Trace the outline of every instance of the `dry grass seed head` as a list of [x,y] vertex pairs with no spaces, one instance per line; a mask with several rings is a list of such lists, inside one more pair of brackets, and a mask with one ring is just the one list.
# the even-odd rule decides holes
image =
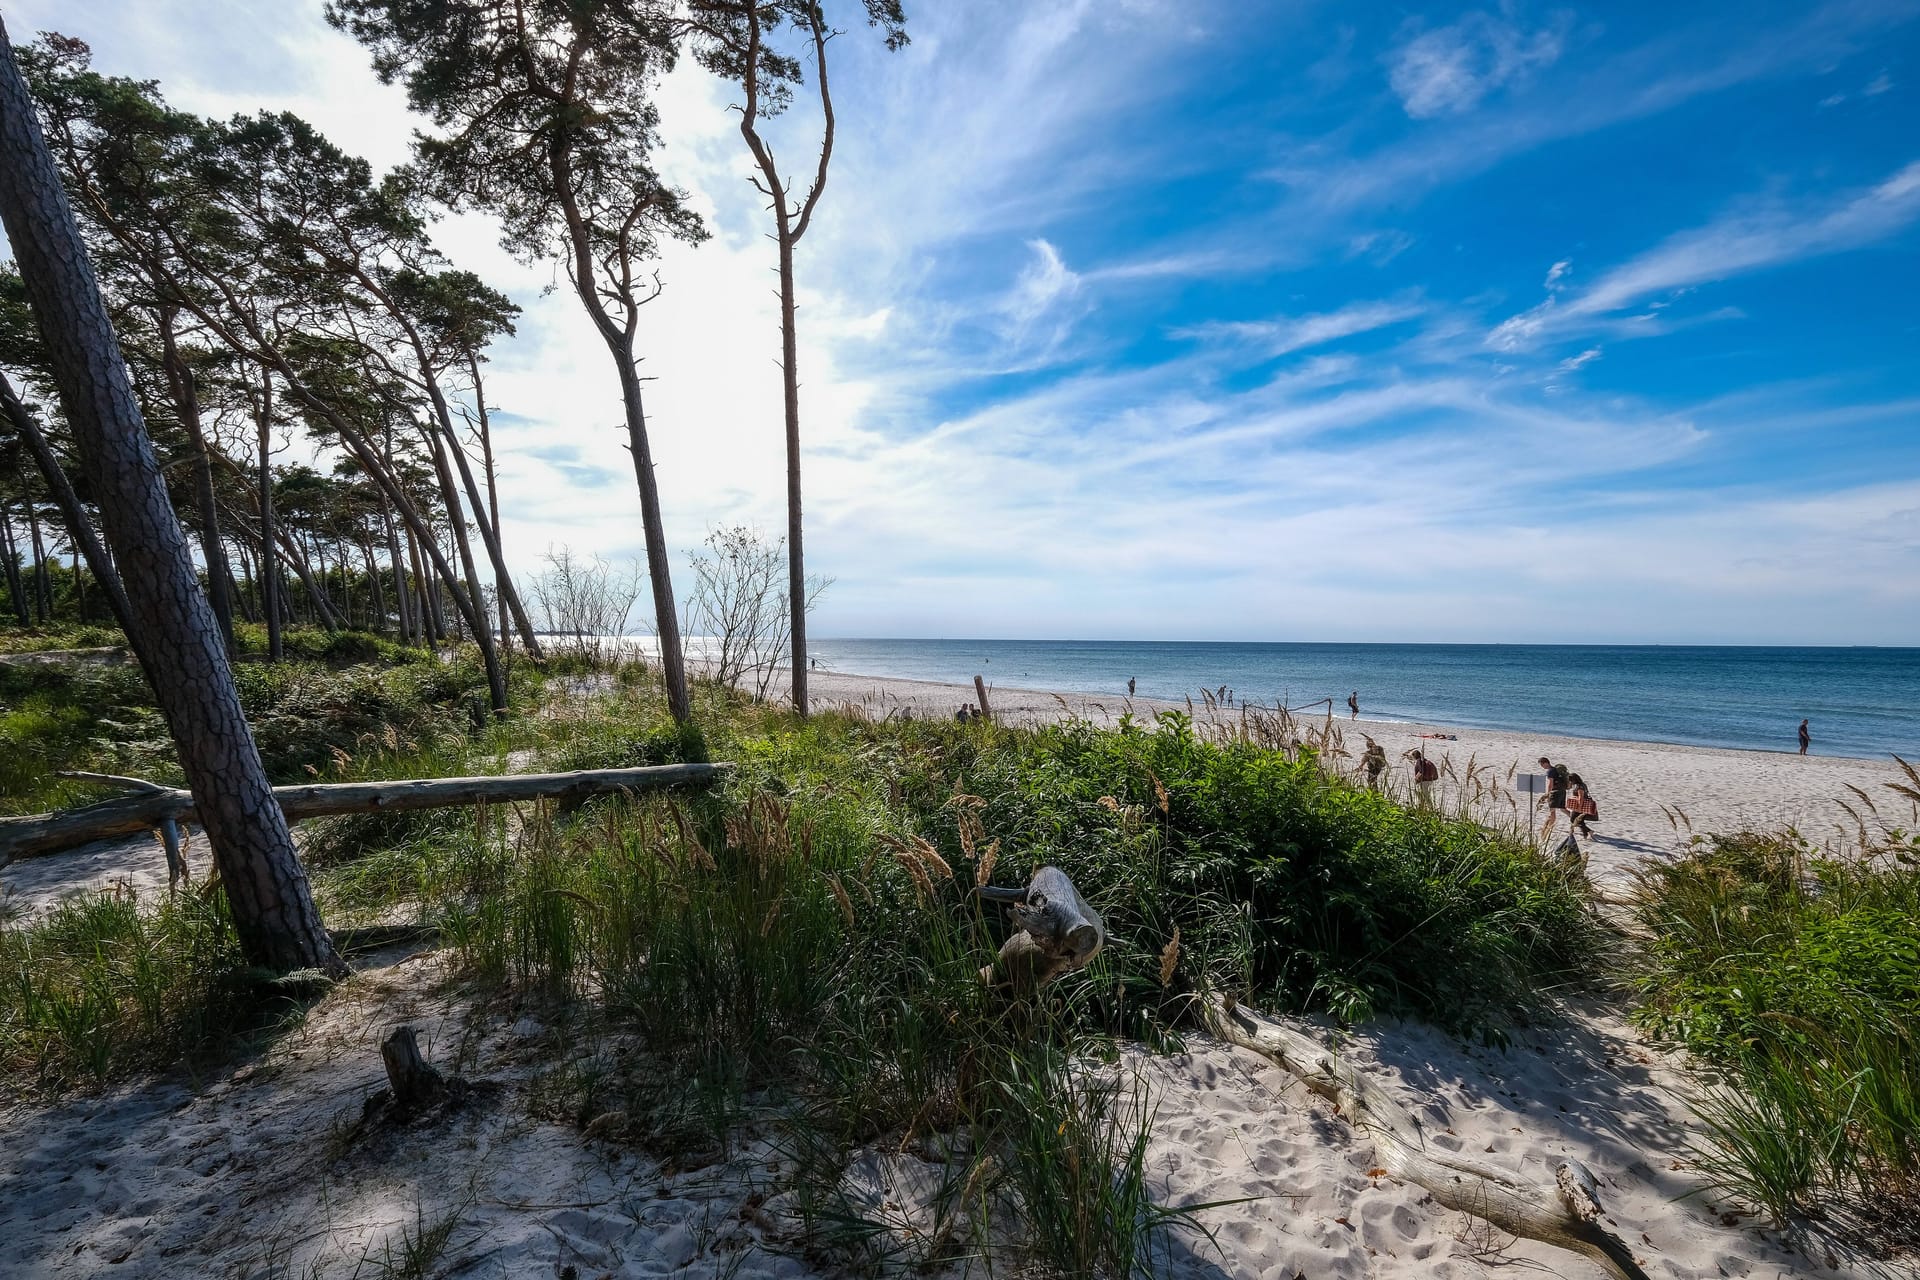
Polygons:
[[1000,840],[996,838],[989,843],[979,861],[976,871],[976,886],[983,887],[990,883],[993,870],[1000,852]]
[[1177,965],[1180,953],[1180,928],[1176,925],[1169,941],[1160,953],[1159,968],[1160,985],[1164,988],[1169,986]]

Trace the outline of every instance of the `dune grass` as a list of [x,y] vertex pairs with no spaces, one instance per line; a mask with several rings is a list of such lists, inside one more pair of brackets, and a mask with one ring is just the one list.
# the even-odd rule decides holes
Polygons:
[[[1181,714],[1107,731],[1079,721],[1028,730],[822,712],[804,720],[709,684],[697,687],[697,728],[676,728],[645,670],[555,676],[548,701],[476,731],[463,721],[464,673],[404,665],[270,672],[263,743],[288,726],[277,765],[341,777],[421,776],[519,767],[602,767],[710,758],[737,763],[724,785],[703,793],[598,799],[564,814],[547,805],[334,819],[308,827],[305,846],[330,923],[417,921],[435,927],[479,997],[525,1008],[565,1030],[529,1102],[537,1112],[695,1164],[727,1153],[745,1132],[777,1133],[796,1170],[791,1209],[814,1252],[855,1265],[917,1265],[991,1251],[1071,1276],[1143,1274],[1197,1207],[1156,1205],[1146,1191],[1152,1102],[1121,1051],[1176,1043],[1197,989],[1228,988],[1269,1009],[1327,1011],[1347,1020],[1397,1012],[1492,1036],[1557,986],[1591,980],[1606,949],[1582,879],[1511,836],[1360,788],[1292,737],[1241,728],[1212,737]],[[144,911],[100,895],[0,937],[0,1072],[51,1089],[219,1054],[289,1006],[240,964],[215,896],[184,895]],[[1106,917],[1110,945],[1089,970],[1060,980],[1041,1001],[1007,1000],[980,980],[1008,925],[971,892],[979,883],[1020,883],[1043,863],[1062,866]],[[908,1230],[859,1194],[861,1162],[917,1143],[946,1152],[928,1223]]]
[[1640,1024],[1724,1069],[1725,1084],[1705,1091],[1699,1106],[1711,1138],[1699,1155],[1716,1182],[1786,1226],[1818,1222],[1884,1252],[1920,1247],[1920,839],[1887,828],[1843,856],[1819,854],[1793,833],[1713,837],[1676,864],[1651,866],[1642,874],[1637,913],[1649,936],[1642,968],[1635,976]]

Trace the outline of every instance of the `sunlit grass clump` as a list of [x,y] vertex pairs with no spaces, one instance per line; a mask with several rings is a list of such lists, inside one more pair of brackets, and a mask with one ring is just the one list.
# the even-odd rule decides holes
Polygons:
[[1676,864],[1650,867],[1643,873],[1638,915],[1648,934],[1645,968],[1636,978],[1642,1025],[1726,1069],[1726,1084],[1705,1094],[1701,1109],[1713,1140],[1702,1152],[1704,1166],[1717,1182],[1786,1225],[1819,1220],[1888,1249],[1920,1245],[1920,1035],[1920,839],[1897,830],[1885,832],[1846,857],[1819,856],[1793,834],[1716,837]]

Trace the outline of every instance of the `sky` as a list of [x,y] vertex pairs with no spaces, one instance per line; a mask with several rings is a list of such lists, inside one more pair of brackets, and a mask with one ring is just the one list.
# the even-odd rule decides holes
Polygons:
[[[848,0],[828,0],[838,139],[825,197],[798,256],[808,569],[833,578],[812,624],[816,635],[1439,642],[1914,644],[1920,628],[1920,1],[1448,6],[1193,0],[907,0],[911,44],[890,54]],[[689,192],[714,234],[704,246],[667,249],[640,340],[664,515],[682,590],[687,552],[719,523],[785,528],[774,251],[726,88],[688,64],[662,84],[663,172]],[[640,521],[611,362],[552,266],[515,263],[484,218],[461,214],[436,226],[441,247],[527,308],[518,332],[492,358],[509,560],[529,574],[554,547],[625,561],[641,553]],[[0,0],[12,39],[50,28],[88,40],[101,71],[157,79],[174,105],[207,114],[293,109],[378,167],[404,162],[415,120],[313,0]],[[771,131],[783,164],[809,168],[819,120],[803,99]]]

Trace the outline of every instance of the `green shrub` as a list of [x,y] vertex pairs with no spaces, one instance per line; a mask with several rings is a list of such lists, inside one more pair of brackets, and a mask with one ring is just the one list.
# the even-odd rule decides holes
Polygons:
[[1708,1092],[1701,1110],[1713,1140],[1700,1154],[1717,1183],[1767,1211],[1782,1225],[1823,1217],[1884,1246],[1896,1220],[1920,1221],[1920,839],[1892,830],[1853,857],[1819,856],[1795,834],[1717,836],[1677,863],[1651,866],[1642,873],[1636,914],[1648,940],[1634,980],[1641,1026],[1727,1068],[1727,1084]]

